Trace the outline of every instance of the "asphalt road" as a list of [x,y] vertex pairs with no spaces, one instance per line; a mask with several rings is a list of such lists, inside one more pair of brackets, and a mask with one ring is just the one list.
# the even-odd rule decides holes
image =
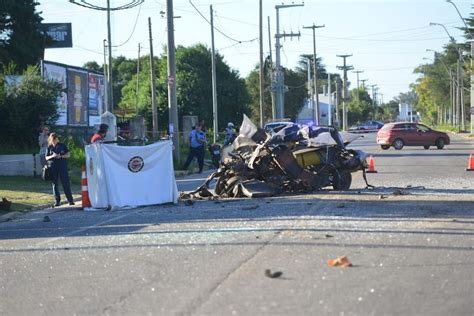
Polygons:
[[[323,191],[312,194],[253,199],[198,201],[192,206],[178,204],[109,212],[84,212],[69,208],[40,211],[0,224],[0,315],[123,314],[212,315],[472,315],[474,310],[472,295],[474,279],[474,172],[466,172],[469,154],[474,151],[474,141],[458,136],[452,136],[453,143],[444,150],[416,148],[382,151],[374,143],[374,135],[366,135],[352,146],[372,153],[378,173],[368,175],[368,180],[376,189],[367,189],[360,173],[354,175],[353,188],[346,192]],[[328,267],[327,260],[346,255],[354,266],[348,268]],[[180,190],[195,188],[203,179],[197,176],[178,179]],[[265,269],[284,273],[278,278],[268,278]]]

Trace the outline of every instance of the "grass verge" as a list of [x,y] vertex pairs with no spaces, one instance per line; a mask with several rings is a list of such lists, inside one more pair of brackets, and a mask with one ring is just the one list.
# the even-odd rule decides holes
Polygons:
[[[43,181],[40,177],[10,176],[0,176],[0,198],[4,197],[13,202],[10,211],[0,210],[0,215],[13,211],[26,212],[39,207],[52,204],[54,200],[52,192],[52,187],[50,181]],[[80,181],[80,175],[79,170],[73,169],[70,172],[71,187],[74,198],[79,197],[81,192]],[[65,201],[62,187],[60,184],[61,200]]]

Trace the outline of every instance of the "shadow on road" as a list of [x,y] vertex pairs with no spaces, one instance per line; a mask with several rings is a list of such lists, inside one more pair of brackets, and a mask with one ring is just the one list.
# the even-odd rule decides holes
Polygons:
[[[334,227],[333,229],[321,228],[302,229],[308,231],[382,233],[437,234],[447,235],[474,236],[474,228],[466,228],[466,225],[474,224],[474,201],[435,200],[426,195],[419,196],[420,200],[404,200],[400,197],[389,194],[385,191],[366,190],[360,191],[337,192],[333,197],[323,193],[318,199],[318,194],[307,196],[287,196],[274,198],[248,199],[199,200],[187,207],[182,201],[175,205],[154,206],[129,210],[109,212],[102,211],[98,212],[66,211],[48,214],[51,222],[43,222],[44,213],[33,213],[27,217],[0,224],[0,240],[69,237],[81,237],[134,235],[149,234],[157,239],[162,234],[185,233],[221,233],[252,231],[261,231],[302,230],[287,223],[311,220],[318,222],[342,222],[346,221],[367,222],[366,227],[360,230]],[[434,228],[391,230],[378,227],[376,223],[389,223],[393,221],[400,222],[419,222],[428,223],[449,222],[453,228],[448,230],[441,230]],[[259,222],[271,222],[283,220],[285,227],[258,229]],[[182,225],[184,229],[176,228],[162,230],[160,225],[175,224]],[[214,229],[214,223],[218,227],[227,227]],[[8,248],[0,252],[9,252]],[[455,229],[458,224],[461,230]],[[382,199],[376,199],[377,194]]]

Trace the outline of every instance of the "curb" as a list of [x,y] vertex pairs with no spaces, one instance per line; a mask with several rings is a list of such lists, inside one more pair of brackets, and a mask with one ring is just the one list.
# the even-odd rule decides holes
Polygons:
[[[51,204],[52,203],[48,204],[39,205],[25,211],[13,211],[0,215],[0,223],[11,221],[19,217],[19,216],[23,215],[40,210],[51,208]],[[184,177],[193,174],[195,170],[176,170],[174,171],[175,177]],[[82,199],[81,197],[77,198],[73,200],[77,203],[78,202],[80,203]]]

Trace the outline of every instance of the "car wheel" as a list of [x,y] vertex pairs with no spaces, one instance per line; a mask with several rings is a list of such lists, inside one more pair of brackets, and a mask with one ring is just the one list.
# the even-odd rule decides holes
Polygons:
[[346,170],[343,170],[333,175],[333,186],[334,190],[342,191],[349,190],[352,182],[352,176],[350,172]]
[[443,149],[445,144],[445,142],[443,138],[440,138],[436,140],[436,145],[438,149]]
[[403,140],[399,138],[398,138],[393,141],[393,147],[397,150],[401,150],[403,148],[404,144]]
[[426,145],[422,147],[424,147],[424,149],[428,150],[430,147],[430,145]]
[[381,148],[384,150],[388,150],[390,147],[390,145],[381,145]]

